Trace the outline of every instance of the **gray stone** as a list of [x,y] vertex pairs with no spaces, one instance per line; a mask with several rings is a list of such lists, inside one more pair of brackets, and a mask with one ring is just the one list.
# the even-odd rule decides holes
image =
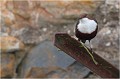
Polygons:
[[[86,67],[80,63],[76,61],[77,62],[75,62],[71,65],[68,67],[68,72],[70,72],[72,74],[76,74],[78,76],[80,75],[80,77],[85,78],[83,77],[87,77],[90,72],[90,70]],[[79,77],[76,77],[76,79],[77,78]]]
[[75,60],[71,57],[63,52],[58,50],[53,44],[53,43],[49,41],[45,41],[41,43],[30,51],[22,64],[21,69],[22,77],[26,72],[26,71],[32,68],[33,67],[49,67],[54,66],[62,68],[66,69],[64,68],[66,68],[74,62]]
[[0,78],[11,78],[15,76],[15,58],[14,54],[7,54],[1,53],[0,56],[1,57],[0,60],[1,64],[0,62]]

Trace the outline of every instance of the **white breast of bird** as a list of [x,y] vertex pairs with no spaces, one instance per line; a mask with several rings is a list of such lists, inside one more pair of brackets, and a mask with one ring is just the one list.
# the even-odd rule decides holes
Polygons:
[[90,34],[96,30],[97,26],[97,25],[96,21],[88,19],[89,18],[83,18],[79,20],[79,24],[77,26],[78,31],[80,31],[82,33],[86,33]]

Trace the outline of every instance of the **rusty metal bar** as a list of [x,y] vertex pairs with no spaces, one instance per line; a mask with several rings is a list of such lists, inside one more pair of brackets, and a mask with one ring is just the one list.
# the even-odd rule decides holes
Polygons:
[[100,56],[93,52],[93,54],[92,54],[94,58],[98,63],[97,65],[94,63],[91,57],[86,50],[82,45],[82,43],[81,43],[70,36],[68,34],[64,33],[57,33],[55,36],[55,40],[54,45],[59,48],[59,49],[63,51],[67,54],[74,58],[75,59],[79,62],[81,63],[92,71],[98,75],[103,78],[119,78],[119,70],[112,65],[104,59],[100,57]]

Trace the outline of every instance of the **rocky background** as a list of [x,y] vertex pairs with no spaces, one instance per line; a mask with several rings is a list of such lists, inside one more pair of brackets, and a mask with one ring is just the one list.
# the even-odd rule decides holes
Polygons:
[[0,45],[1,60],[0,73],[0,77],[5,78],[82,78],[97,78],[101,79],[100,77],[81,64],[77,62],[72,58],[64,53],[65,52],[60,51],[53,45],[54,41],[54,34],[58,32],[65,32],[69,34],[73,37],[74,37],[74,28],[77,20],[82,13],[86,13],[91,15],[95,18],[96,18],[99,24],[99,31],[96,37],[92,40],[91,45],[93,49],[96,53],[110,62],[116,67],[118,68],[119,66],[119,55],[118,51],[119,47],[119,38],[118,34],[119,24],[119,6],[120,8],[119,0],[83,0],[73,1],[65,0],[50,1],[52,0],[36,1],[29,0],[23,1],[18,1],[12,0],[10,1],[4,0],[0,2]]

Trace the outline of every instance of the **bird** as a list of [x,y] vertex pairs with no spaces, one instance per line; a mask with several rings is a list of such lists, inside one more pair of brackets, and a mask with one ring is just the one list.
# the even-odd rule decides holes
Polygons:
[[[80,16],[80,17],[77,22],[75,28],[75,35],[78,39],[78,41],[82,41],[80,42],[85,43],[87,39],[88,40],[90,44],[91,39],[92,39],[96,36],[98,29],[98,23],[96,19],[91,17],[87,14],[83,14],[81,15]],[[90,45],[91,51],[92,49]]]

